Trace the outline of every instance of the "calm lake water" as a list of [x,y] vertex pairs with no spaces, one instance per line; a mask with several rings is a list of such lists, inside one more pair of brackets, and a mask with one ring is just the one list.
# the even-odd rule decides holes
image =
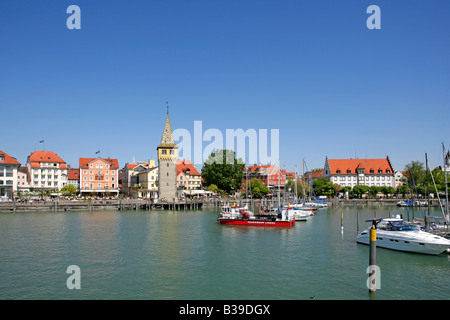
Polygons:
[[[346,207],[322,209],[307,222],[298,222],[291,228],[244,227],[220,225],[216,221],[218,212],[207,208],[196,211],[125,211],[0,213],[0,299],[183,299],[187,300],[206,299],[237,299],[306,300],[313,296],[317,299],[332,300],[346,299],[357,300],[371,299],[366,286],[369,247],[355,242],[358,211],[360,231],[368,225],[363,220],[379,217],[386,217],[391,213],[405,213],[404,209],[393,207]],[[377,264],[381,270],[381,287],[374,298],[382,300],[413,299],[450,300],[450,255],[431,256],[399,252],[377,248]],[[69,276],[66,272],[69,265],[78,265],[81,271],[81,289],[69,290],[65,284]],[[344,233],[340,228],[342,212],[344,216]],[[422,214],[416,209],[416,217]]]

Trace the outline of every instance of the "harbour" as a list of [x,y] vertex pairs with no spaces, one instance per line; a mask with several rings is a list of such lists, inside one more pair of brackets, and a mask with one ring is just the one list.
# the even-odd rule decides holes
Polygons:
[[[216,299],[255,300],[261,299],[280,300],[450,300],[448,288],[450,284],[450,256],[446,253],[434,256],[402,252],[381,248],[377,248],[377,263],[381,272],[381,286],[374,296],[366,287],[369,247],[355,242],[355,236],[365,225],[365,220],[399,214],[406,216],[406,209],[393,206],[351,205],[319,209],[311,219],[286,228],[222,225],[216,221],[220,209],[211,205],[195,210],[121,210],[14,212],[0,213],[0,249],[2,253],[0,299],[118,299],[185,300]],[[69,290],[66,286],[68,265],[77,265],[81,270],[81,290]],[[433,216],[440,213],[435,208],[431,208]]]

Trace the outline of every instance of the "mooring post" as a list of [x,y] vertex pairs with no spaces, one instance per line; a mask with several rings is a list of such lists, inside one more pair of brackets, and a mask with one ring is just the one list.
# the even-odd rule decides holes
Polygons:
[[374,219],[370,230],[369,239],[369,283],[368,281],[369,292],[373,293],[376,292],[376,280],[375,282],[376,276],[373,275],[376,271],[376,220]]

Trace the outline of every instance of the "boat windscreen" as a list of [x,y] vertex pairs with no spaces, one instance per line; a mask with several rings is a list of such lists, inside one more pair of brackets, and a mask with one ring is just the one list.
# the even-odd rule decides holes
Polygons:
[[401,221],[384,221],[378,224],[377,228],[381,230],[394,231],[417,231],[420,229],[416,226],[407,224],[406,222],[399,220]]

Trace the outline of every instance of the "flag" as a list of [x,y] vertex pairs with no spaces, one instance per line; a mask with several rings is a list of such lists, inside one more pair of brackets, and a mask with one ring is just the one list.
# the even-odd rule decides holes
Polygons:
[[40,143],[44,143],[44,140],[40,140]]

